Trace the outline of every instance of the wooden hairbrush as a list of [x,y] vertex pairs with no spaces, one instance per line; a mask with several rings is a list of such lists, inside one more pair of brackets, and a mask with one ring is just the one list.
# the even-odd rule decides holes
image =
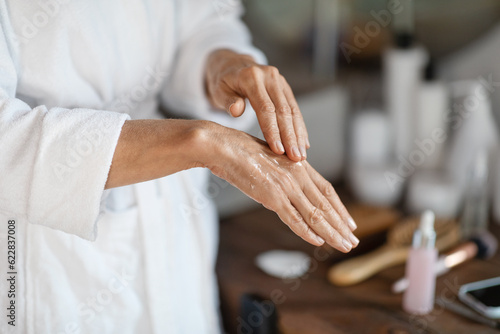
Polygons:
[[[408,256],[412,241],[414,231],[419,227],[420,220],[417,216],[403,221],[392,227],[388,232],[386,243],[377,249],[367,254],[350,259],[335,265],[331,267],[328,273],[328,279],[332,284],[340,286],[347,286],[359,283],[387,268],[404,263]],[[459,242],[461,237],[459,226],[454,220],[448,220],[436,219],[434,228],[436,232],[436,248],[440,251],[446,250]]]

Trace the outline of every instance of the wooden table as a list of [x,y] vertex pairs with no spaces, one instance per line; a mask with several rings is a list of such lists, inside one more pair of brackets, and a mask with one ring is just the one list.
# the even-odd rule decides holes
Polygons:
[[[275,214],[264,209],[258,209],[222,221],[220,247],[217,269],[219,279],[222,313],[227,333],[238,333],[240,298],[245,293],[257,293],[265,299],[272,300],[276,303],[278,313],[280,330],[285,334],[374,333],[451,333],[455,334],[500,333],[495,330],[454,314],[437,306],[428,316],[412,317],[401,310],[402,296],[391,294],[390,289],[393,282],[404,274],[404,265],[385,270],[365,282],[349,287],[335,287],[326,280],[327,269],[336,262],[372,249],[384,240],[380,237],[376,240],[361,240],[360,246],[350,254],[343,254],[332,250],[330,254],[322,248],[316,248],[306,243],[292,233],[278,218]],[[312,256],[311,271],[302,278],[286,281],[268,276],[255,266],[254,259],[259,253],[272,249],[301,250]],[[445,275],[438,278],[436,295],[448,298],[456,298],[453,293],[457,291],[458,286],[468,282],[500,276],[500,253],[488,261],[480,260],[473,260],[454,269]],[[491,228],[494,234],[500,238],[500,226],[496,225]]]

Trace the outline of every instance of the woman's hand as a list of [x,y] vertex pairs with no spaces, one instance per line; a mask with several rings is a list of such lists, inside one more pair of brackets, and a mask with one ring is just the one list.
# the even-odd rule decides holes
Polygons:
[[360,242],[351,232],[357,227],[331,185],[312,168],[307,161],[293,162],[285,156],[276,154],[270,150],[266,143],[243,132],[221,126],[214,123],[207,123],[208,130],[203,141],[203,150],[200,157],[204,162],[202,164],[210,169],[216,175],[226,180],[238,188],[247,195],[271,210],[277,213],[283,222],[289,226],[296,234],[308,242],[319,246],[326,242],[333,247],[343,252],[348,252]]
[[306,161],[294,162],[285,156],[273,153],[266,143],[243,132],[224,127],[218,124],[206,121],[182,120],[133,120],[125,122],[116,148],[105,188],[118,187],[154,179],[195,167],[208,167],[213,173],[234,185],[247,195],[271,210],[276,212],[284,223],[288,225],[295,233],[307,241],[318,246],[326,242],[341,251],[347,252],[359,242],[352,232],[356,226],[330,183],[321,177]]
[[293,93],[288,83],[275,67],[258,65],[250,56],[238,54],[229,50],[217,50],[209,56],[206,67],[206,88],[209,99],[214,106],[225,110],[234,117],[238,117],[242,115],[245,109],[245,98],[248,98],[256,113],[263,135],[272,151],[277,154],[282,154],[286,152],[289,158],[294,161],[305,160],[307,155],[306,151],[310,146],[306,127]]

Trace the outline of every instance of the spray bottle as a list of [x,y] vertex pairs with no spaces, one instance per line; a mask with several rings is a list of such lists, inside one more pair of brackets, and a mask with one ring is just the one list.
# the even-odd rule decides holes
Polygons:
[[409,255],[406,267],[406,276],[410,284],[403,297],[403,309],[408,313],[420,315],[427,314],[432,311],[434,305],[436,276],[434,271],[438,253],[435,247],[436,234],[434,230],[434,226],[435,216],[433,212],[428,210],[422,214],[419,228],[414,232],[412,248]]

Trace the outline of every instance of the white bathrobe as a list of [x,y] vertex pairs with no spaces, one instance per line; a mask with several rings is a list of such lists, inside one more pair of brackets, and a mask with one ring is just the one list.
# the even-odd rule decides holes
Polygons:
[[[103,190],[122,125],[126,119],[160,118],[157,108],[159,101],[182,116],[209,119],[241,129],[254,120],[253,111],[248,110],[242,118],[233,120],[223,112],[211,110],[204,93],[203,72],[207,54],[218,48],[228,48],[252,55],[260,62],[264,62],[263,54],[251,47],[248,32],[240,21],[241,7],[235,0],[11,0],[0,0],[0,309],[0,333],[42,334],[47,333],[185,333],[220,333],[216,283],[214,272],[217,246],[217,217],[211,200],[221,188],[216,182],[207,188],[208,172],[202,169],[189,170],[157,180],[110,190]],[[15,221],[15,265],[9,269],[7,246],[9,220]],[[9,305],[15,301],[15,327],[8,324]],[[15,278],[15,298],[7,280],[12,274]]]

